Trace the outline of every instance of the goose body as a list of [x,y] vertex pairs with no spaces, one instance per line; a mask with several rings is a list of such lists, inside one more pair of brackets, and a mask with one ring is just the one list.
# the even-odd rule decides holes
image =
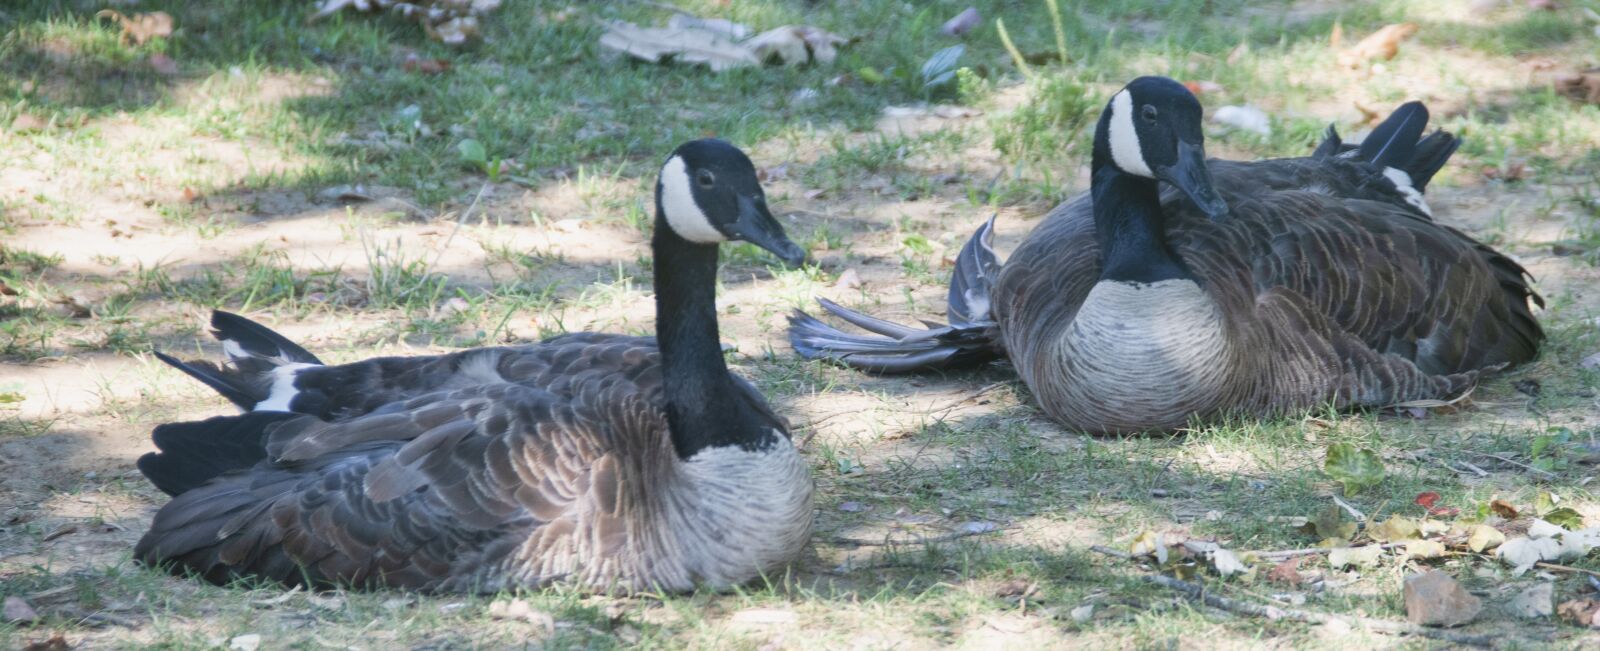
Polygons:
[[214,312],[212,326],[230,360],[224,366],[162,358],[221,392],[247,413],[155,428],[157,450],[139,461],[141,472],[173,496],[134,551],[138,561],[196,574],[218,583],[249,576],[290,584],[402,587],[434,592],[487,592],[564,582],[601,591],[680,590],[735,585],[794,560],[808,540],[812,518],[810,469],[792,445],[786,426],[752,385],[728,373],[718,343],[714,306],[717,242],[734,238],[754,242],[794,264],[805,257],[769,215],[748,158],[726,142],[696,141],[679,148],[662,170],[654,241],[658,320],[656,338],[577,332],[526,346],[477,349],[437,356],[380,358],[331,366],[267,328],[230,313]]
[[953,366],[1006,355],[1046,413],[1072,428],[1097,433],[1167,430],[1226,415],[1262,416],[1328,405],[1349,408],[1459,395],[1484,373],[1530,360],[1543,337],[1528,302],[1538,300],[1516,262],[1434,219],[1421,191],[1458,145],[1449,133],[1420,137],[1428,116],[1420,104],[1406,104],[1358,147],[1345,146],[1333,132],[1312,157],[1246,162],[1204,160],[1199,127],[1199,104],[1172,80],[1141,77],[1112,99],[1097,130],[1091,191],[1054,209],[1001,266],[990,247],[992,222],[980,228],[959,257],[950,295],[952,326],[929,331],[891,330],[882,322],[825,302],[829,310],[884,336],[849,335],[797,314],[790,336],[799,352],[881,372]]

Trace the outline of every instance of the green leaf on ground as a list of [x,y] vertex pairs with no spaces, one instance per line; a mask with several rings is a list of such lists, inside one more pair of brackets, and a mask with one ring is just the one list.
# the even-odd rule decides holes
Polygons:
[[1324,472],[1342,485],[1344,495],[1352,495],[1381,482],[1384,476],[1384,467],[1377,454],[1369,448],[1359,448],[1347,443],[1338,443],[1328,446]]

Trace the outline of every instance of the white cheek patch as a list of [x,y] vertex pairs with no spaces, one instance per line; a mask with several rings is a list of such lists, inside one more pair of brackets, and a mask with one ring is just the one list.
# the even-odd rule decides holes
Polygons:
[[1127,90],[1122,90],[1112,98],[1112,114],[1109,125],[1110,147],[1113,161],[1123,172],[1154,179],[1153,173],[1143,157],[1142,149],[1133,120],[1133,105],[1131,96]]
[[669,226],[680,236],[687,240],[702,243],[716,243],[726,241],[726,237],[714,227],[694,199],[687,167],[680,157],[674,156],[666,162],[660,173],[661,193],[661,207]]
[[1406,202],[1416,208],[1429,217],[1433,216],[1430,208],[1420,192],[1414,188],[1412,179],[1406,171],[1387,166],[1384,170],[1384,176],[1391,181],[1398,191],[1404,198]]

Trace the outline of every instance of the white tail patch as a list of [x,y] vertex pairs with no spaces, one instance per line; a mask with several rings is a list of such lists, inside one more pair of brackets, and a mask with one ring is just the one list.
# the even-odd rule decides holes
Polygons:
[[276,411],[289,412],[292,400],[299,392],[295,385],[295,377],[298,370],[318,366],[313,364],[297,363],[291,363],[279,366],[272,371],[273,379],[272,387],[267,398],[257,403],[251,411]]
[[664,164],[660,173],[661,193],[661,209],[670,227],[680,236],[689,241],[704,243],[717,243],[726,241],[726,237],[712,225],[708,217],[695,200],[687,167],[681,156],[673,156]]
[[1391,167],[1385,167],[1384,175],[1396,188],[1403,197],[1407,203],[1418,209],[1427,216],[1432,217],[1433,215],[1421,192],[1415,189],[1412,179],[1406,171]]
[[1133,117],[1134,109],[1130,93],[1125,88],[1114,96],[1111,103],[1112,114],[1109,123],[1109,134],[1110,146],[1113,162],[1124,172],[1150,178],[1155,178],[1144,158],[1141,145],[1136,130]]

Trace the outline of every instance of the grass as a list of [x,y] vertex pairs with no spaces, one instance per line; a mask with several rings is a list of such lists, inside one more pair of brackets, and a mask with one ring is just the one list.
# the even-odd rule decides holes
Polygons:
[[[485,42],[457,50],[430,42],[412,22],[348,13],[307,25],[308,3],[144,1],[137,11],[168,10],[178,21],[174,36],[131,46],[78,2],[47,1],[0,9],[0,126],[37,122],[0,135],[0,333],[0,538],[0,594],[25,596],[45,617],[37,627],[0,624],[0,646],[16,647],[60,631],[81,648],[213,648],[259,633],[264,647],[923,648],[936,646],[1101,647],[1344,647],[1353,643],[1304,624],[1224,616],[1141,582],[1139,565],[1087,552],[1094,543],[1126,549],[1142,531],[1214,539],[1236,551],[1307,547],[1318,541],[1284,522],[1325,510],[1339,488],[1321,469],[1326,446],[1341,442],[1375,450],[1387,469],[1380,484],[1347,500],[1372,517],[1421,516],[1414,496],[1432,490],[1469,517],[1494,498],[1526,506],[1548,491],[1595,523],[1600,507],[1590,490],[1600,373],[1578,364],[1600,349],[1592,284],[1600,279],[1600,111],[1529,80],[1528,61],[1552,60],[1555,71],[1580,70],[1598,53],[1579,1],[1545,13],[1515,3],[1484,13],[1452,0],[1315,3],[1224,1],[1061,2],[1064,65],[1045,3],[975,2],[985,20],[959,41],[937,30],[969,2],[680,2],[685,10],[765,28],[804,22],[857,38],[833,65],[724,72],[610,60],[595,45],[603,20],[661,23],[670,14],[649,3],[508,2],[485,26]],[[745,145],[765,177],[775,214],[820,264],[790,271],[751,245],[724,247],[718,312],[732,367],[757,383],[796,426],[820,489],[816,543],[790,572],[724,593],[601,598],[567,591],[465,597],[370,594],[287,595],[268,586],[210,587],[145,571],[128,553],[161,497],[132,468],[153,424],[224,413],[222,401],[151,359],[150,349],[215,357],[199,317],[211,307],[242,311],[272,324],[331,362],[529,341],[577,329],[648,333],[653,322],[648,247],[654,167],[676,142],[711,133]],[[1143,73],[1217,84],[1200,97],[1206,107],[1253,104],[1274,117],[1268,137],[1207,125],[1211,155],[1237,159],[1305,154],[1331,121],[1349,136],[1365,130],[1360,108],[1381,111],[1418,96],[1466,143],[1428,192],[1441,219],[1518,256],[1540,279],[1550,340],[1540,361],[1480,386],[1469,409],[1419,418],[1315,411],[1295,417],[1200,424],[1174,437],[1089,438],[1048,423],[1004,365],[944,375],[881,379],[796,360],[783,342],[784,315],[822,295],[901,321],[941,316],[948,259],[979,220],[999,212],[1002,251],[1058,201],[1086,188],[1087,134],[1100,105],[1124,80]],[[1530,582],[1485,559],[1389,560],[1355,574],[1305,562],[1323,589],[1206,577],[1207,588],[1234,599],[1306,599],[1307,610],[1403,619],[1400,580],[1407,571],[1442,566],[1494,604]],[[1336,23],[1350,41],[1398,20],[1423,27],[1382,70],[1340,71],[1327,38]],[[1579,629],[1488,614],[1471,629],[1529,647],[1592,644]],[[930,54],[959,42],[965,45],[952,83],[925,88],[920,70]],[[880,125],[886,109],[927,103],[972,109],[956,117],[914,117]],[[518,598],[553,623],[493,616],[492,604]],[[992,20],[1000,17],[1035,76],[1019,74]],[[406,53],[450,63],[440,76],[406,71]],[[1587,594],[1580,576],[1557,575],[1558,599]],[[150,68],[155,54],[178,62],[176,76]],[[919,543],[970,525],[983,534]],[[1393,642],[1356,632],[1358,646]]]

